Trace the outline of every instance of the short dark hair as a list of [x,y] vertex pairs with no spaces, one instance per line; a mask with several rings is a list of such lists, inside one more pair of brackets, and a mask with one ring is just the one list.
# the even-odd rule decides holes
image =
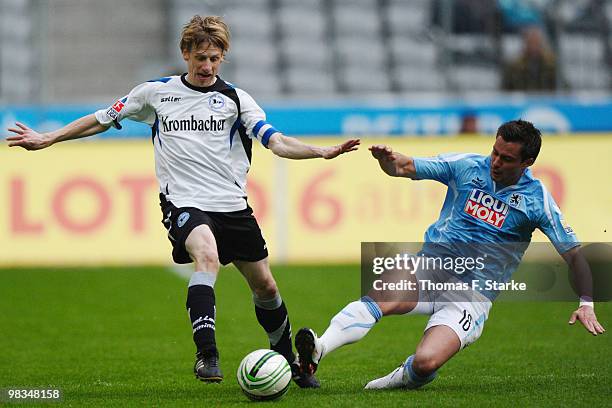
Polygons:
[[536,159],[539,153],[541,146],[541,132],[530,122],[519,119],[507,122],[500,126],[497,131],[497,137],[502,137],[504,141],[519,143],[522,145],[521,152],[521,162],[531,158]]

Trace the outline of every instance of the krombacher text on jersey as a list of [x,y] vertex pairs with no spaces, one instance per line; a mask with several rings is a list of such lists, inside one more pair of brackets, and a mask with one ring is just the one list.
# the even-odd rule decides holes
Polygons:
[[161,117],[162,124],[164,132],[179,131],[224,131],[225,119],[216,120],[212,115],[207,120],[197,119],[192,114],[190,119],[171,120],[167,117]]

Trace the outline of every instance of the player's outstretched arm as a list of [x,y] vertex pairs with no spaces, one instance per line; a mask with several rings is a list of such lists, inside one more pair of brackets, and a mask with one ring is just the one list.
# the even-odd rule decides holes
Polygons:
[[338,145],[325,147],[319,147],[306,144],[295,138],[287,137],[280,133],[276,133],[270,137],[268,144],[268,148],[276,155],[280,157],[292,159],[304,159],[317,158],[332,159],[344,153],[357,150],[360,143],[360,139],[350,139]]
[[596,336],[605,332],[604,328],[598,321],[594,309],[592,301],[592,276],[588,262],[580,250],[580,247],[575,247],[561,255],[568,265],[572,274],[581,298],[581,304],[578,309],[573,312],[568,323],[572,326],[577,320],[581,322],[586,329],[592,334]]
[[46,133],[40,133],[17,121],[14,128],[7,128],[11,135],[6,138],[8,142],[9,147],[21,147],[27,150],[39,150],[50,146],[58,142],[90,136],[106,131],[109,128],[100,124],[96,119],[94,113],[80,118],[70,123],[64,127],[55,131]]
[[393,151],[389,146],[381,145],[374,145],[369,148],[373,157],[377,159],[382,170],[387,174],[394,177],[399,177],[416,178],[416,169],[412,158]]

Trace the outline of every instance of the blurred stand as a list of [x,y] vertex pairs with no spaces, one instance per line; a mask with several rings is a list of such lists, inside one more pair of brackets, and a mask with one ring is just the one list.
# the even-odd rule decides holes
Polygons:
[[479,132],[478,121],[478,116],[477,112],[471,110],[463,112],[461,119],[461,124],[459,134],[475,134]]
[[556,90],[558,81],[557,76],[557,61],[554,54],[545,42],[544,34],[541,28],[537,26],[530,26],[523,29],[522,37],[523,39],[523,48],[520,56],[517,58],[504,64],[503,70],[502,89],[506,91],[534,91],[539,92]]
[[[497,15],[498,11],[495,0],[456,0],[452,1],[444,0],[434,0],[432,3],[432,24],[446,30],[450,28],[450,32],[457,34],[476,33],[491,33],[497,29]],[[447,26],[447,19],[450,14],[450,27]]]
[[[610,25],[612,18],[612,0],[133,0],[0,0],[0,104],[50,104],[109,103],[142,81],[183,71],[177,40],[183,25],[193,14],[216,14],[226,18],[232,32],[232,46],[222,70],[224,78],[246,89],[261,102],[338,100],[367,101],[395,101],[401,98],[485,96],[511,90],[547,92],[556,94],[560,91],[594,93],[610,95],[612,64]],[[523,52],[525,42],[519,33],[535,24],[541,29],[541,34],[530,34],[527,42],[543,49],[537,58]],[[549,47],[541,46],[543,37],[548,39]],[[513,63],[519,67],[505,69]],[[506,70],[516,72],[508,77]]]

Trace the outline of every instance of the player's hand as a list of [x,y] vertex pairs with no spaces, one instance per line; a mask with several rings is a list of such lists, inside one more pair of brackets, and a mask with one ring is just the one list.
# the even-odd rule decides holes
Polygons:
[[322,156],[325,159],[332,159],[344,153],[345,153],[357,150],[360,143],[360,139],[350,139],[339,145],[328,147],[323,149]]
[[395,158],[393,150],[389,147],[385,145],[372,145],[369,149],[373,157],[378,160],[382,160],[392,162]]
[[583,305],[573,312],[568,323],[572,326],[578,319],[590,333],[594,335],[602,334],[606,331],[598,321],[592,306]]
[[51,139],[44,134],[38,133],[20,122],[16,122],[16,127],[7,129],[13,133],[6,138],[9,147],[15,147],[13,146],[21,147],[27,150],[39,150],[50,146],[52,143]]

